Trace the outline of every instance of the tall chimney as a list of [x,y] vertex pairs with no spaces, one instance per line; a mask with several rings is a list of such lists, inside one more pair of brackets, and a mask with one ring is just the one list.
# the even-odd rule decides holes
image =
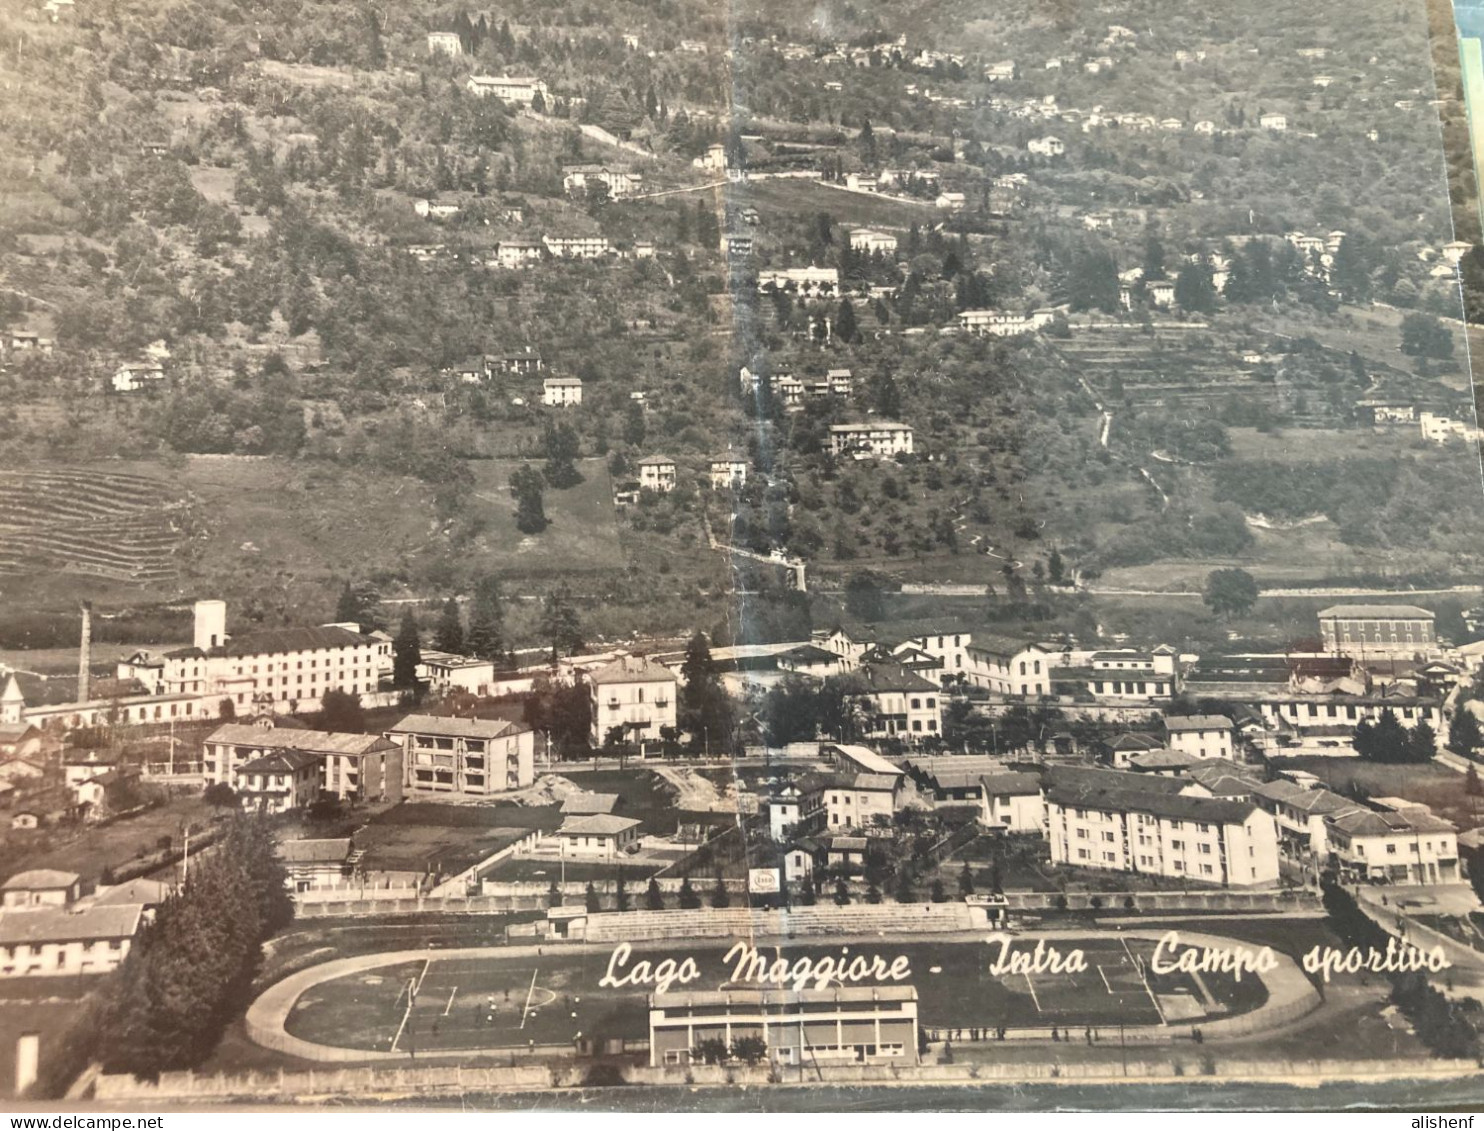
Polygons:
[[91,615],[92,608],[89,600],[81,603],[81,633],[77,698],[78,702],[88,702],[90,694]]

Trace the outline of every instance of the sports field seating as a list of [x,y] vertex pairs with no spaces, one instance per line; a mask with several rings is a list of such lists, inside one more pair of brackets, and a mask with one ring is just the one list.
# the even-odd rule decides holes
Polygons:
[[698,938],[794,937],[804,939],[844,935],[969,931],[984,924],[975,920],[972,909],[963,903],[919,904],[884,903],[877,905],[817,905],[784,910],[752,910],[745,908],[710,908],[594,914],[587,917],[586,940],[590,942],[631,942]]

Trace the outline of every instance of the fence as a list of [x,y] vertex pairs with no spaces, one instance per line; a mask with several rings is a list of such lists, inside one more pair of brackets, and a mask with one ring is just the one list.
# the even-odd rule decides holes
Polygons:
[[[1248,1060],[1180,1049],[1161,1059],[1144,1058],[1122,1062],[957,1063],[953,1064],[788,1066],[772,1065],[694,1065],[686,1067],[620,1066],[625,1084],[661,1086],[710,1085],[924,1084],[1071,1083],[1200,1078],[1212,1081],[1298,1080],[1306,1083],[1392,1079],[1442,1079],[1477,1075],[1480,1069],[1472,1060]],[[128,1076],[100,1075],[94,1083],[93,1098],[151,1108],[168,1101],[219,1102],[233,1100],[269,1102],[276,1098],[298,1102],[346,1097],[362,1100],[403,1095],[447,1095],[539,1091],[582,1086],[588,1066],[570,1059],[564,1063],[476,1067],[472,1066],[320,1069],[297,1072],[199,1075],[189,1072],[164,1072],[157,1082],[140,1081]]]
[[1016,911],[1051,910],[1126,910],[1142,912],[1187,911],[1205,911],[1262,912],[1323,915],[1323,910],[1317,895],[1307,890],[1286,889],[1278,891],[1244,891],[1236,890],[1101,892],[1006,892],[1005,897],[1010,909]]

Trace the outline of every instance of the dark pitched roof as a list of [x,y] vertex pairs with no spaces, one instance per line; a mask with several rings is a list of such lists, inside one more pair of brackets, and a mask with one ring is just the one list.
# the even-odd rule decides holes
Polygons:
[[361,645],[369,642],[367,637],[340,627],[296,627],[258,631],[230,638],[224,647],[216,650],[217,655],[240,656],[341,648]]
[[1108,811],[1141,812],[1160,817],[1223,824],[1242,823],[1256,808],[1251,802],[1184,796],[1177,792],[1188,785],[1182,779],[1068,767],[1051,767],[1048,772],[1051,780],[1047,793],[1048,800],[1059,805]]
[[1037,774],[1014,771],[983,775],[980,780],[986,795],[999,794],[1007,794],[1013,796],[1025,796],[1037,794],[1041,791],[1041,780]]
[[248,761],[236,769],[237,775],[279,773],[293,773],[319,763],[323,755],[292,749],[284,749]]
[[849,689],[857,693],[874,694],[890,692],[934,692],[942,690],[936,684],[896,664],[865,664],[857,670],[842,677]]

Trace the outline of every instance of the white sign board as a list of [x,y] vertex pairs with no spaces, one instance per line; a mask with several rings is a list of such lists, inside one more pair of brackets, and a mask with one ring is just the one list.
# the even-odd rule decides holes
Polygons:
[[775,868],[751,868],[748,874],[748,888],[750,892],[770,894],[777,894],[780,890],[779,870]]

